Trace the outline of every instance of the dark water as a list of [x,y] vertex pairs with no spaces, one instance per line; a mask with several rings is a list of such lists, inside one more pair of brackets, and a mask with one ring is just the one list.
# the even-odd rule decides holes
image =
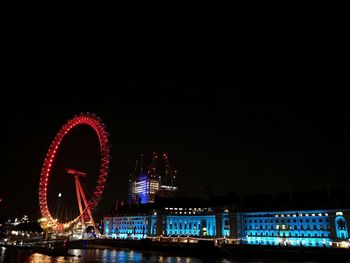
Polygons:
[[[183,257],[169,256],[158,254],[147,253],[135,251],[126,251],[109,249],[91,250],[84,250],[80,249],[70,250],[69,252],[73,256],[61,257],[53,257],[37,253],[32,254],[24,250],[17,250],[6,248],[0,248],[0,262],[30,262],[34,263],[69,262],[75,263],[76,262],[90,262],[94,263],[101,262],[182,262],[195,262],[193,263],[202,262],[206,262],[201,259],[189,257]],[[213,262],[233,262],[223,260],[219,261],[214,260]]]
[[[162,254],[133,251],[126,251],[109,249],[91,250],[74,249],[69,251],[72,256],[60,257],[53,257],[37,253],[30,253],[25,250],[19,250],[0,247],[0,262],[41,263],[49,263],[54,262],[59,263],[72,262],[70,263],[83,262],[95,263],[120,262],[152,262],[183,263],[191,263],[212,262],[217,263],[221,262],[234,263],[247,262],[251,263],[264,262],[269,262],[274,263],[279,261],[233,261],[226,259],[203,259],[192,257],[173,256]],[[280,261],[284,263],[288,261]]]

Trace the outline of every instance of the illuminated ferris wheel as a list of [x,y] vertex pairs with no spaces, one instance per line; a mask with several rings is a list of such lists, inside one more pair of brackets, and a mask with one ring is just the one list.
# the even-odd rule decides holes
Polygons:
[[[110,151],[108,135],[105,125],[102,122],[96,115],[89,113],[81,113],[68,121],[60,130],[56,135],[50,146],[45,158],[41,173],[39,187],[39,202],[41,214],[42,215],[41,224],[43,228],[55,232],[63,232],[71,229],[78,223],[89,223],[94,226],[92,214],[100,199],[106,184],[110,160]],[[90,195],[87,196],[81,183],[81,178],[87,177],[87,174],[70,168],[65,169],[66,173],[74,177],[75,187],[78,206],[79,208],[78,215],[67,221],[63,220],[59,220],[53,216],[54,211],[50,211],[48,203],[48,196],[49,192],[48,188],[60,145],[67,134],[76,127],[84,125],[87,125],[93,129],[94,133],[98,136],[100,156],[99,169],[97,180],[94,183],[94,187]]]

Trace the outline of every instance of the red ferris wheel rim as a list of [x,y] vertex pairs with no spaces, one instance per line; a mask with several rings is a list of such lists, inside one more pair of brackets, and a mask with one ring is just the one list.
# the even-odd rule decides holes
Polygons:
[[[49,223],[51,225],[58,230],[62,230],[71,222],[76,222],[86,215],[88,208],[92,211],[97,205],[104,189],[108,175],[110,151],[108,136],[105,125],[104,125],[99,117],[91,113],[82,113],[70,119],[66,124],[65,123],[55,137],[50,146],[45,158],[41,173],[39,187],[39,204],[42,217],[46,219]],[[58,149],[63,139],[69,131],[79,125],[88,125],[93,128],[99,139],[101,157],[99,175],[92,196],[88,202],[88,206],[84,209],[83,213],[79,214],[74,220],[66,223],[60,223],[55,221],[49,210],[47,202],[47,187],[50,175],[51,175],[51,168],[56,157]]]

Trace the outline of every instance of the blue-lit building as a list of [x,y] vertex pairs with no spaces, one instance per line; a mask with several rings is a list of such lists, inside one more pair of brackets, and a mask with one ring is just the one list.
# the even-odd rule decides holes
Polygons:
[[148,216],[128,216],[122,217],[105,217],[104,221],[105,223],[105,234],[113,238],[118,238],[125,239],[130,238],[141,239],[147,237],[147,230]]
[[[129,181],[129,185],[128,204],[143,204],[154,203],[157,197],[175,197],[177,189],[175,182],[177,171],[170,168],[169,160],[167,155],[163,154],[164,165],[165,169],[163,170],[156,169],[156,165],[157,155],[153,153],[152,161],[148,169],[144,169],[142,164],[143,154],[141,158],[140,171],[136,176],[135,172],[130,176]],[[139,168],[138,159],[134,170],[135,171]]]
[[104,234],[111,238],[135,238],[140,239],[155,236],[217,238],[232,242],[244,244],[265,245],[300,246],[330,247],[335,246],[349,246],[350,209],[342,207],[335,209],[281,209],[277,211],[272,209],[257,211],[246,205],[228,204],[199,200],[188,200],[170,199],[162,202],[151,204],[133,206],[127,205],[110,215],[104,218]]
[[338,230],[340,217],[346,222],[342,212],[331,210],[306,210],[304,211],[263,212],[243,213],[240,224],[241,236],[243,237],[244,243],[251,244],[280,245],[315,246],[319,247],[324,246],[328,247],[332,245],[332,240],[347,240],[348,236],[346,227],[341,230],[344,234],[340,234]]

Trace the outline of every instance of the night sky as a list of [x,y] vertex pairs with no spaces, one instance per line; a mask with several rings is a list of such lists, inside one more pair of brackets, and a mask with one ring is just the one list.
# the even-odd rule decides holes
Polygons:
[[[310,50],[277,49],[265,50],[252,48],[212,49],[169,49],[129,48],[114,46],[86,46],[67,43],[58,45],[45,43],[31,46],[17,43],[2,50],[3,75],[0,107],[2,112],[1,175],[0,195],[4,200],[0,206],[1,219],[26,214],[32,217],[39,217],[38,189],[41,167],[48,148],[55,135],[66,121],[77,113],[89,111],[101,117],[109,130],[112,147],[111,173],[98,211],[101,215],[108,210],[116,199],[126,199],[128,175],[133,171],[135,161],[142,152],[149,159],[153,151],[168,153],[171,165],[178,170],[178,186],[186,196],[203,196],[208,185],[214,195],[223,194],[230,191],[240,194],[269,193],[292,191],[324,189],[330,187],[350,188],[348,161],[349,157],[349,120],[347,72],[343,69],[342,59],[331,51],[314,49]],[[75,135],[77,153],[87,153],[89,141],[94,148],[94,137],[83,133]],[[95,169],[93,160],[91,166],[85,169]]]

